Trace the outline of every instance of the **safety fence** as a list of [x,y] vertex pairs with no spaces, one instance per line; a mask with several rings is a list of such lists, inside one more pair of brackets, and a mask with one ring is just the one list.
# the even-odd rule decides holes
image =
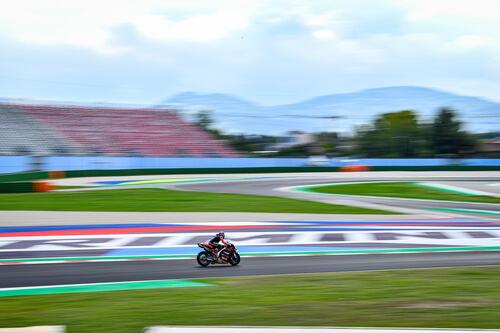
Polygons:
[[121,176],[150,175],[198,174],[222,174],[255,173],[285,173],[308,172],[327,172],[350,171],[496,171],[500,170],[500,166],[449,165],[437,166],[376,166],[354,165],[345,167],[264,167],[240,168],[167,168],[145,169],[112,169],[108,170],[104,169],[75,170],[61,171],[24,172],[5,174],[0,174],[0,182],[26,181],[33,180],[61,178],[84,177]]
[[[23,170],[30,170],[28,158],[20,156],[1,156],[0,161],[0,193],[43,192],[52,190],[50,183],[43,180],[59,178],[152,175],[198,174],[283,173],[308,172],[350,172],[373,171],[500,171],[500,159],[468,159],[458,160],[436,159],[330,159],[322,160],[312,159],[288,158],[151,158],[113,157],[47,157],[42,160],[36,159],[37,167],[45,171],[19,172]],[[144,166],[139,168],[130,166]]]
[[333,158],[322,157],[298,158],[192,158],[130,157],[88,156],[46,156],[42,157],[18,156],[0,156],[0,174],[23,172],[35,170],[52,171],[67,170],[88,170],[159,169],[186,169],[197,168],[204,169],[213,168],[217,169],[286,168],[323,167],[338,168],[356,166],[364,166],[383,170],[387,168],[414,168],[473,167],[485,167],[500,168],[500,159],[457,159],[429,158],[425,159],[397,158],[390,159],[384,158],[378,158],[356,159],[343,157]]

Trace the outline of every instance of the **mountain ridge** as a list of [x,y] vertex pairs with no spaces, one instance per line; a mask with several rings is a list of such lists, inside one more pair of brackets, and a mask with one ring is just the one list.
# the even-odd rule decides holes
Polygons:
[[[187,92],[175,95],[162,102],[185,111],[188,115],[200,110],[212,110],[217,127],[226,131],[236,133],[261,134],[273,134],[277,135],[292,130],[301,130],[309,132],[324,131],[352,131],[353,127],[361,124],[370,122],[377,114],[408,109],[417,111],[422,118],[428,119],[441,107],[450,107],[456,109],[469,130],[476,131],[487,131],[498,130],[498,117],[500,117],[500,103],[475,96],[467,96],[436,89],[418,86],[394,86],[367,89],[348,93],[332,94],[317,96],[294,103],[268,106],[264,106],[258,103],[228,94],[216,93],[206,94],[195,92]],[[297,116],[325,117],[330,116],[338,117],[337,121],[325,121],[324,119],[292,118]],[[489,116],[494,121],[485,121]]]

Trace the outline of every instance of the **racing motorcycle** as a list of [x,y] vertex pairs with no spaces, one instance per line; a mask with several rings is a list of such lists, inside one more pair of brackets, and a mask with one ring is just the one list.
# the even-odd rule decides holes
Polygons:
[[200,266],[206,267],[211,264],[229,264],[236,267],[240,262],[240,256],[236,247],[230,241],[226,240],[227,246],[219,252],[218,256],[213,253],[213,249],[212,245],[208,242],[198,243],[198,246],[203,249],[197,256],[197,261]]

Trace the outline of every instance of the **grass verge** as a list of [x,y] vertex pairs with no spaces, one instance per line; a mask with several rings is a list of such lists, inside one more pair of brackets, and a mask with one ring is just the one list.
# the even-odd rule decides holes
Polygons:
[[215,286],[198,288],[165,289],[66,294],[38,296],[21,296],[0,298],[0,322],[2,327],[38,325],[67,325],[70,333],[97,332],[115,333],[141,332],[143,327],[154,325],[277,325],[300,326],[341,326],[475,328],[500,329],[500,266],[488,267],[406,270],[352,273],[334,273],[294,276],[254,277],[198,280],[204,282],[215,283]]
[[391,212],[362,208],[283,198],[266,196],[193,192],[188,192],[163,189],[125,189],[121,190],[97,190],[91,191],[14,194],[0,194],[0,210],[39,210],[62,211],[109,211],[164,212],[258,212],[281,213],[316,213],[349,214],[391,214]]
[[410,182],[383,182],[379,183],[364,183],[356,184],[334,185],[328,185],[309,189],[315,192],[334,194],[359,195],[375,196],[394,197],[420,199],[443,200],[469,202],[500,203],[500,198],[488,196],[463,195],[429,188],[421,187]]

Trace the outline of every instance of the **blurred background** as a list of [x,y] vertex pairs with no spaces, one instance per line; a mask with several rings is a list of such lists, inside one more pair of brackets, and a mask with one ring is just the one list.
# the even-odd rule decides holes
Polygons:
[[[8,332],[61,332],[80,333],[242,332],[241,326],[298,326],[293,332],[305,331],[307,327],[391,327],[500,329],[500,165],[500,1],[496,0],[82,0],[0,0],[0,327],[58,326],[44,329]],[[235,266],[198,245],[223,230],[241,252],[241,264]],[[145,328],[171,325],[200,325],[195,329]],[[213,265],[201,268],[200,254]],[[269,328],[251,329],[246,332],[271,332]],[[366,329],[347,333],[369,333]]]
[[[252,1],[174,2],[153,1],[121,3],[115,1],[95,2],[23,1],[6,5],[0,16],[0,173],[44,169],[100,168],[120,162],[101,159],[91,162],[83,156],[133,157],[128,166],[189,167],[201,162],[188,162],[187,158],[208,157],[205,167],[215,158],[255,157],[285,157],[306,158],[310,156],[366,158],[499,158],[500,105],[497,88],[500,82],[498,38],[499,22],[495,14],[496,1],[384,1],[373,3],[365,1],[271,2]],[[184,158],[183,162],[147,162],[141,157]],[[257,161],[255,165],[270,166],[291,166],[301,162]],[[81,160],[63,158],[77,155]]]

